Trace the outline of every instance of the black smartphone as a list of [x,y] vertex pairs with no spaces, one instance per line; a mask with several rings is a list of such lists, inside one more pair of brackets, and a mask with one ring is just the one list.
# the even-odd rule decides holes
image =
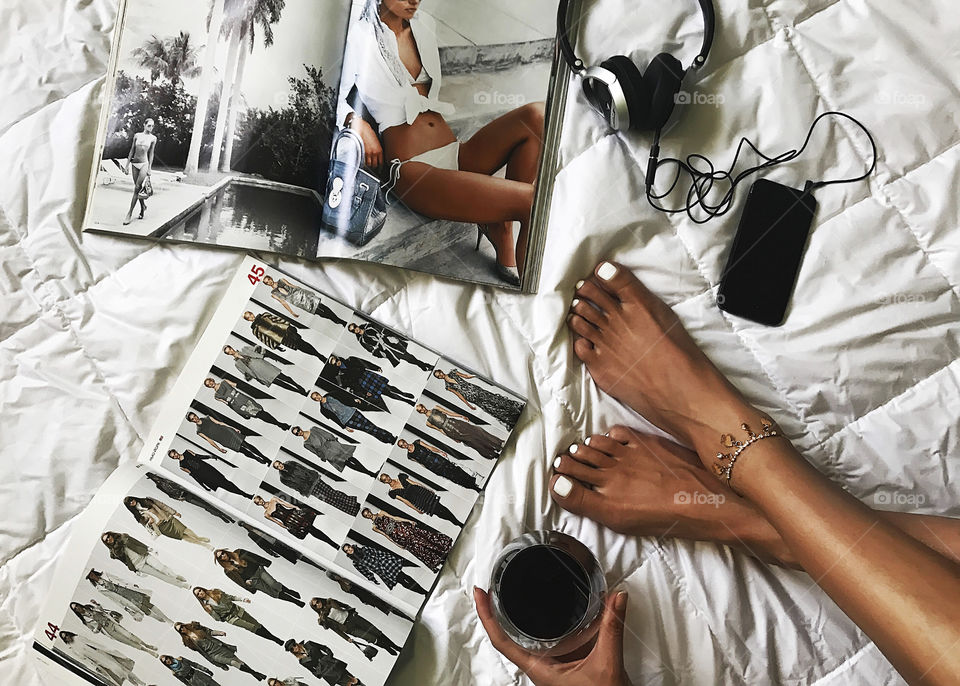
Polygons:
[[811,193],[792,188],[766,179],[759,179],[751,187],[722,277],[718,293],[718,305],[724,311],[765,325],[776,326],[782,324],[799,269],[817,204]]

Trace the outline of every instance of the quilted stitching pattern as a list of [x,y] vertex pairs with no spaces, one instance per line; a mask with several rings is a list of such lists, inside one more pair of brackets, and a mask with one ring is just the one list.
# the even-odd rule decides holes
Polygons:
[[[472,619],[468,589],[486,581],[483,553],[526,527],[557,526],[592,543],[610,570],[631,592],[631,672],[639,683],[900,684],[878,652],[802,574],[770,569],[710,545],[624,540],[547,507],[548,456],[575,436],[619,421],[644,423],[599,394],[572,358],[561,321],[572,286],[601,256],[616,255],[677,308],[688,327],[737,384],[778,417],[816,466],[870,503],[880,494],[923,494],[925,511],[958,514],[956,408],[960,399],[957,329],[960,290],[958,57],[942,50],[956,41],[958,16],[945,0],[933,3],[775,0],[723,1],[714,54],[695,88],[724,97],[724,107],[688,109],[664,141],[665,153],[703,152],[723,165],[737,137],[747,134],[766,151],[793,148],[816,112],[841,108],[869,124],[881,146],[880,166],[870,183],[825,189],[788,321],[782,329],[765,329],[719,314],[712,301],[736,217],[701,226],[652,214],[641,198],[647,139],[611,136],[599,128],[571,87],[545,272],[538,297],[516,298],[372,267],[287,264],[297,274],[528,393],[541,416],[529,415],[512,456],[498,469],[414,635],[414,656],[395,677],[396,683],[520,683],[523,679],[494,653]],[[0,498],[5,516],[0,536],[0,673],[8,683],[36,684],[26,649],[64,528],[119,460],[134,459],[157,404],[169,388],[239,258],[235,255],[78,235],[115,4],[107,1],[13,0],[0,8],[0,25],[16,29],[16,38],[0,52],[0,290],[3,306],[0,322]],[[641,64],[661,50],[693,53],[701,27],[685,6],[630,13],[624,0],[596,0],[581,27],[585,53],[594,57],[630,50]],[[770,176],[796,186],[828,169],[844,172],[862,165],[868,152],[854,130],[844,125],[821,133],[818,151]],[[458,318],[472,325],[467,333],[450,324]]]

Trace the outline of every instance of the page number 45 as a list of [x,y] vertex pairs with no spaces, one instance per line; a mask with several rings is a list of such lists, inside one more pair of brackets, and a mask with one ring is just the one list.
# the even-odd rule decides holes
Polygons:
[[255,264],[248,275],[248,279],[252,285],[256,286],[264,275],[266,271],[261,267]]

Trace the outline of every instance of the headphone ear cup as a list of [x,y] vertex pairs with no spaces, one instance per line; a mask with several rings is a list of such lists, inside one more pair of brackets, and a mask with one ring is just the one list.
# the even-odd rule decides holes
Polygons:
[[646,118],[646,111],[649,105],[649,96],[643,86],[643,75],[640,70],[630,58],[622,55],[618,55],[609,58],[601,63],[601,67],[606,69],[615,75],[623,92],[630,118],[630,129],[636,129],[639,122]]
[[643,75],[643,88],[649,95],[649,104],[642,122],[637,124],[645,130],[655,131],[663,127],[672,113],[676,102],[676,97],[680,90],[685,72],[679,60],[675,57],[667,53],[660,53],[654,57]]

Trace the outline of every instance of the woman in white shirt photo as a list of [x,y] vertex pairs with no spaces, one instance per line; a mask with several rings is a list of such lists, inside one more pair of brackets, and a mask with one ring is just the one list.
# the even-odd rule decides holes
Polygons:
[[[507,113],[484,126],[468,140],[460,142],[444,117],[454,113],[454,106],[438,99],[442,77],[435,23],[431,16],[418,12],[420,0],[368,0],[357,25],[351,27],[346,49],[337,119],[340,125],[351,128],[363,139],[366,165],[375,168],[390,162],[390,189],[411,209],[432,218],[478,224],[478,240],[485,235],[496,251],[498,275],[518,285],[518,268],[522,271],[543,131],[543,103],[530,103]],[[381,136],[356,112],[347,99],[354,88],[360,101],[376,122]],[[521,224],[518,236],[514,242],[513,221]],[[506,179],[492,176],[506,166]]]

